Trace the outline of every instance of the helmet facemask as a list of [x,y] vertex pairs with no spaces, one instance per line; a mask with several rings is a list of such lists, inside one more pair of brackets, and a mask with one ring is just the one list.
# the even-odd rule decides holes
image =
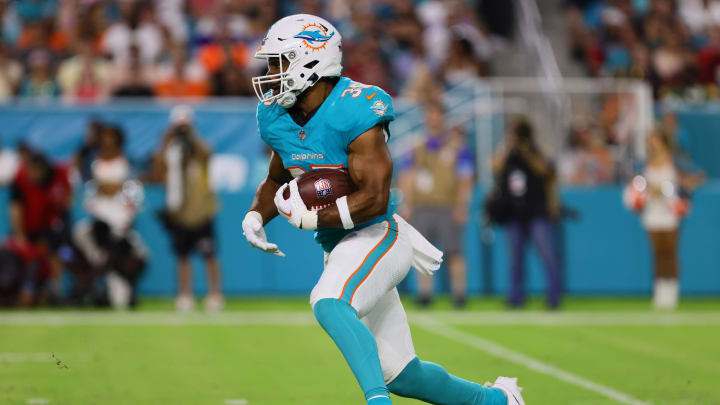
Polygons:
[[[297,93],[298,81],[289,75],[290,73],[293,59],[297,59],[297,51],[293,50],[289,50],[275,54],[261,55],[270,63],[270,59],[276,59],[281,73],[261,76],[256,76],[252,78],[253,89],[255,90],[255,94],[261,102],[267,105],[277,102],[282,107],[289,108],[293,106],[297,100]],[[286,71],[284,61],[289,61],[288,69]]]

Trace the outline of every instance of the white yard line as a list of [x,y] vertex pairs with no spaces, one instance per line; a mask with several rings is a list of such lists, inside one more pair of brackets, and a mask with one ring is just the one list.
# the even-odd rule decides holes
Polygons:
[[649,401],[645,402],[619,391],[584,378],[561,369],[553,365],[543,362],[474,335],[460,331],[437,320],[429,315],[414,317],[413,323],[429,332],[479,350],[491,355],[523,366],[534,371],[551,376],[562,381],[572,384],[597,393],[623,404],[630,405],[650,405]]
[[245,405],[249,404],[248,400],[247,400],[243,398],[238,398],[240,399],[225,399],[224,401],[225,405]]
[[54,361],[52,353],[48,352],[0,352],[0,363],[37,363],[50,362]]
[[[230,311],[214,314],[199,313],[181,314],[169,311],[116,312],[110,311],[8,311],[0,312],[0,325],[28,325],[51,326],[80,325],[148,325],[171,326],[202,325],[234,325],[238,326],[251,325],[304,326],[317,325],[310,309],[306,311]],[[641,312],[601,312],[597,311],[573,312],[522,311],[518,312],[490,311],[409,311],[410,320],[429,315],[447,325],[509,325],[575,326],[659,325],[663,326],[684,325],[720,325],[720,313],[711,312],[681,313]]]
[[[553,326],[584,326],[595,325],[602,326],[637,325],[642,326],[651,325],[720,325],[720,312],[676,312],[670,313],[649,311],[641,312],[581,311],[554,312],[542,311],[521,311],[517,312],[501,311],[476,312],[462,311],[434,311],[429,313],[436,319],[441,320],[447,324],[492,325],[530,325]],[[414,312],[414,314],[422,315],[422,312]]]
[[115,312],[111,311],[103,312],[72,311],[56,312],[10,312],[0,313],[0,325],[58,326],[79,325],[155,326],[220,325],[232,325],[236,326],[251,325],[302,326],[316,325],[312,312],[250,311],[244,311],[207,314],[202,312],[183,314],[168,311],[162,312]]

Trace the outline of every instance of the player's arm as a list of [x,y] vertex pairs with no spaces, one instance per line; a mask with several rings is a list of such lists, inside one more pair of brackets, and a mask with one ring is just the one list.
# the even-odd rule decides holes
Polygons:
[[284,167],[281,159],[274,150],[271,156],[268,173],[267,177],[258,187],[252,204],[242,223],[243,232],[250,245],[263,251],[269,253],[284,257],[284,253],[280,251],[277,245],[268,241],[263,227],[278,214],[274,199],[277,192],[281,186],[292,179],[291,175]]
[[[353,181],[358,187],[357,191],[347,196],[347,207],[352,221],[356,224],[362,223],[386,212],[389,198],[393,169],[392,159],[386,144],[385,134],[381,125],[374,127],[357,137],[348,147],[348,165],[349,173]],[[318,212],[318,228],[342,228],[343,224],[338,206],[334,205]]]
[[274,150],[271,155],[268,173],[267,177],[260,184],[257,189],[250,211],[255,211],[261,214],[263,220],[263,224],[267,224],[271,220],[279,214],[274,203],[274,198],[277,191],[282,185],[292,180],[292,175],[284,167],[281,158]]

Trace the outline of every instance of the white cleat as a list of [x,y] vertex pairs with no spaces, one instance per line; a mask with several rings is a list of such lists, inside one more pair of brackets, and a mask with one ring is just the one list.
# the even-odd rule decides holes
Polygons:
[[208,294],[204,301],[204,306],[206,311],[211,312],[219,312],[223,310],[225,306],[225,302],[224,297],[220,294]]
[[195,300],[193,296],[188,294],[181,294],[176,298],[175,302],[175,306],[177,311],[183,313],[187,313],[193,311],[195,306]]
[[496,380],[495,383],[491,385],[491,387],[500,389],[504,392],[508,400],[508,405],[525,405],[524,401],[521,394],[522,389],[517,384],[518,379],[499,376]]

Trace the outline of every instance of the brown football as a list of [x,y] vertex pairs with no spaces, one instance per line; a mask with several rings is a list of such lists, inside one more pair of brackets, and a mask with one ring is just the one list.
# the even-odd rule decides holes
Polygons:
[[[297,178],[298,190],[301,197],[308,209],[315,210],[319,210],[334,204],[336,199],[350,194],[357,190],[357,186],[352,181],[351,177],[344,170],[332,169],[316,169],[302,174]],[[283,194],[283,198],[289,198],[290,191],[288,187]]]

